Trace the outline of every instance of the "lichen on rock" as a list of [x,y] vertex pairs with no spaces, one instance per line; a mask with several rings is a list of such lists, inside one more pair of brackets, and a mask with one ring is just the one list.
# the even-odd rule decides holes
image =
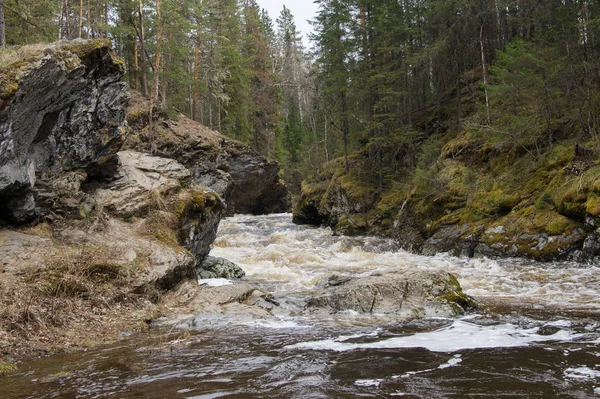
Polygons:
[[125,117],[124,107],[129,99],[128,85],[120,80],[125,71],[123,65],[113,53],[107,41],[77,41],[50,45],[39,49],[40,55],[32,62],[24,62],[17,68],[12,64],[0,68],[0,82],[11,87],[10,94],[3,97],[0,114],[0,197],[3,201],[0,216],[15,222],[25,222],[48,211],[37,203],[37,197],[49,195],[46,189],[34,190],[40,182],[52,180],[61,174],[76,171],[85,171],[103,164],[112,159],[124,142],[129,130]]

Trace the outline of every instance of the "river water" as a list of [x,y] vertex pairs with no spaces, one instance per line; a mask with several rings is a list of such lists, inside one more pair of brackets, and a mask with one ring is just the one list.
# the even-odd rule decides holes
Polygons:
[[454,272],[466,292],[484,305],[483,309],[456,319],[432,319],[400,323],[380,315],[358,315],[351,312],[317,317],[294,311],[275,311],[273,316],[257,318],[231,315],[201,315],[168,329],[156,327],[148,332],[123,338],[118,344],[87,351],[36,360],[22,366],[19,373],[0,380],[0,398],[174,398],[199,399],[226,398],[353,398],[357,397],[456,398],[600,398],[600,267],[573,263],[542,263],[513,259],[500,260],[456,258],[443,254],[427,257],[401,251],[390,239],[333,236],[329,229],[293,225],[289,214],[265,216],[238,216],[223,220],[211,254],[229,259],[244,268],[252,284],[272,293],[280,303],[301,304],[320,281],[334,273],[359,276],[394,268],[416,268]]

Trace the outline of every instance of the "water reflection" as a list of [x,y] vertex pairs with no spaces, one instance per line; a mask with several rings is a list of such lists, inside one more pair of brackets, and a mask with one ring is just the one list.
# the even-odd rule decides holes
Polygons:
[[294,304],[310,293],[321,279],[333,273],[360,275],[387,268],[404,267],[449,270],[458,275],[468,293],[489,304],[483,311],[458,320],[434,319],[399,323],[383,320],[371,324],[355,314],[334,315],[330,321],[303,316],[280,315],[266,320],[220,315],[199,315],[191,322],[174,329],[156,329],[126,338],[117,345],[37,360],[24,365],[18,374],[0,380],[0,397],[5,398],[250,398],[352,398],[359,397],[456,398],[600,398],[600,324],[597,310],[600,286],[598,268],[567,263],[543,264],[519,260],[460,259],[447,256],[423,257],[398,250],[392,241],[382,239],[333,237],[330,230],[293,226],[289,214],[265,217],[240,216],[223,221],[213,253],[238,263],[256,283]]

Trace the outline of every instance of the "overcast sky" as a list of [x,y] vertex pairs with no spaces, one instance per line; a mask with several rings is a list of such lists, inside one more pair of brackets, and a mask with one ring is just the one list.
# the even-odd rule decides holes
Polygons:
[[311,27],[307,21],[314,18],[317,9],[317,5],[313,3],[313,0],[257,0],[257,2],[261,8],[265,8],[268,12],[274,23],[284,6],[288,7],[295,18],[297,28],[302,34],[305,47],[310,48],[308,38],[308,33],[311,31]]

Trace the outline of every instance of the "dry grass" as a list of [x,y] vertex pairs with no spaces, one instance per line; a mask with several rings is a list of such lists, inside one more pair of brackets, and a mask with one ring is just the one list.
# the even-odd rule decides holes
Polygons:
[[132,291],[137,264],[119,264],[114,258],[108,248],[99,247],[70,248],[65,246],[60,254],[52,256],[45,260],[45,267],[28,267],[12,278],[0,280],[0,353],[18,357],[30,355],[33,347],[42,348],[47,351],[56,351],[115,339],[121,329],[135,329],[141,326],[140,320],[152,319],[157,311],[147,298]]
[[0,50],[0,69],[16,63],[34,61],[40,59],[44,56],[44,51],[49,45],[45,43],[37,43],[39,44],[34,44],[22,46],[10,46]]
[[126,285],[128,276],[132,274],[128,266],[119,265],[111,256],[106,248],[98,247],[88,247],[77,250],[74,254],[67,252],[56,256],[49,260],[46,268],[30,271],[28,282],[36,286],[40,292],[51,297],[70,297],[87,299],[98,294],[97,290],[104,290],[103,285],[110,283],[112,288]]

